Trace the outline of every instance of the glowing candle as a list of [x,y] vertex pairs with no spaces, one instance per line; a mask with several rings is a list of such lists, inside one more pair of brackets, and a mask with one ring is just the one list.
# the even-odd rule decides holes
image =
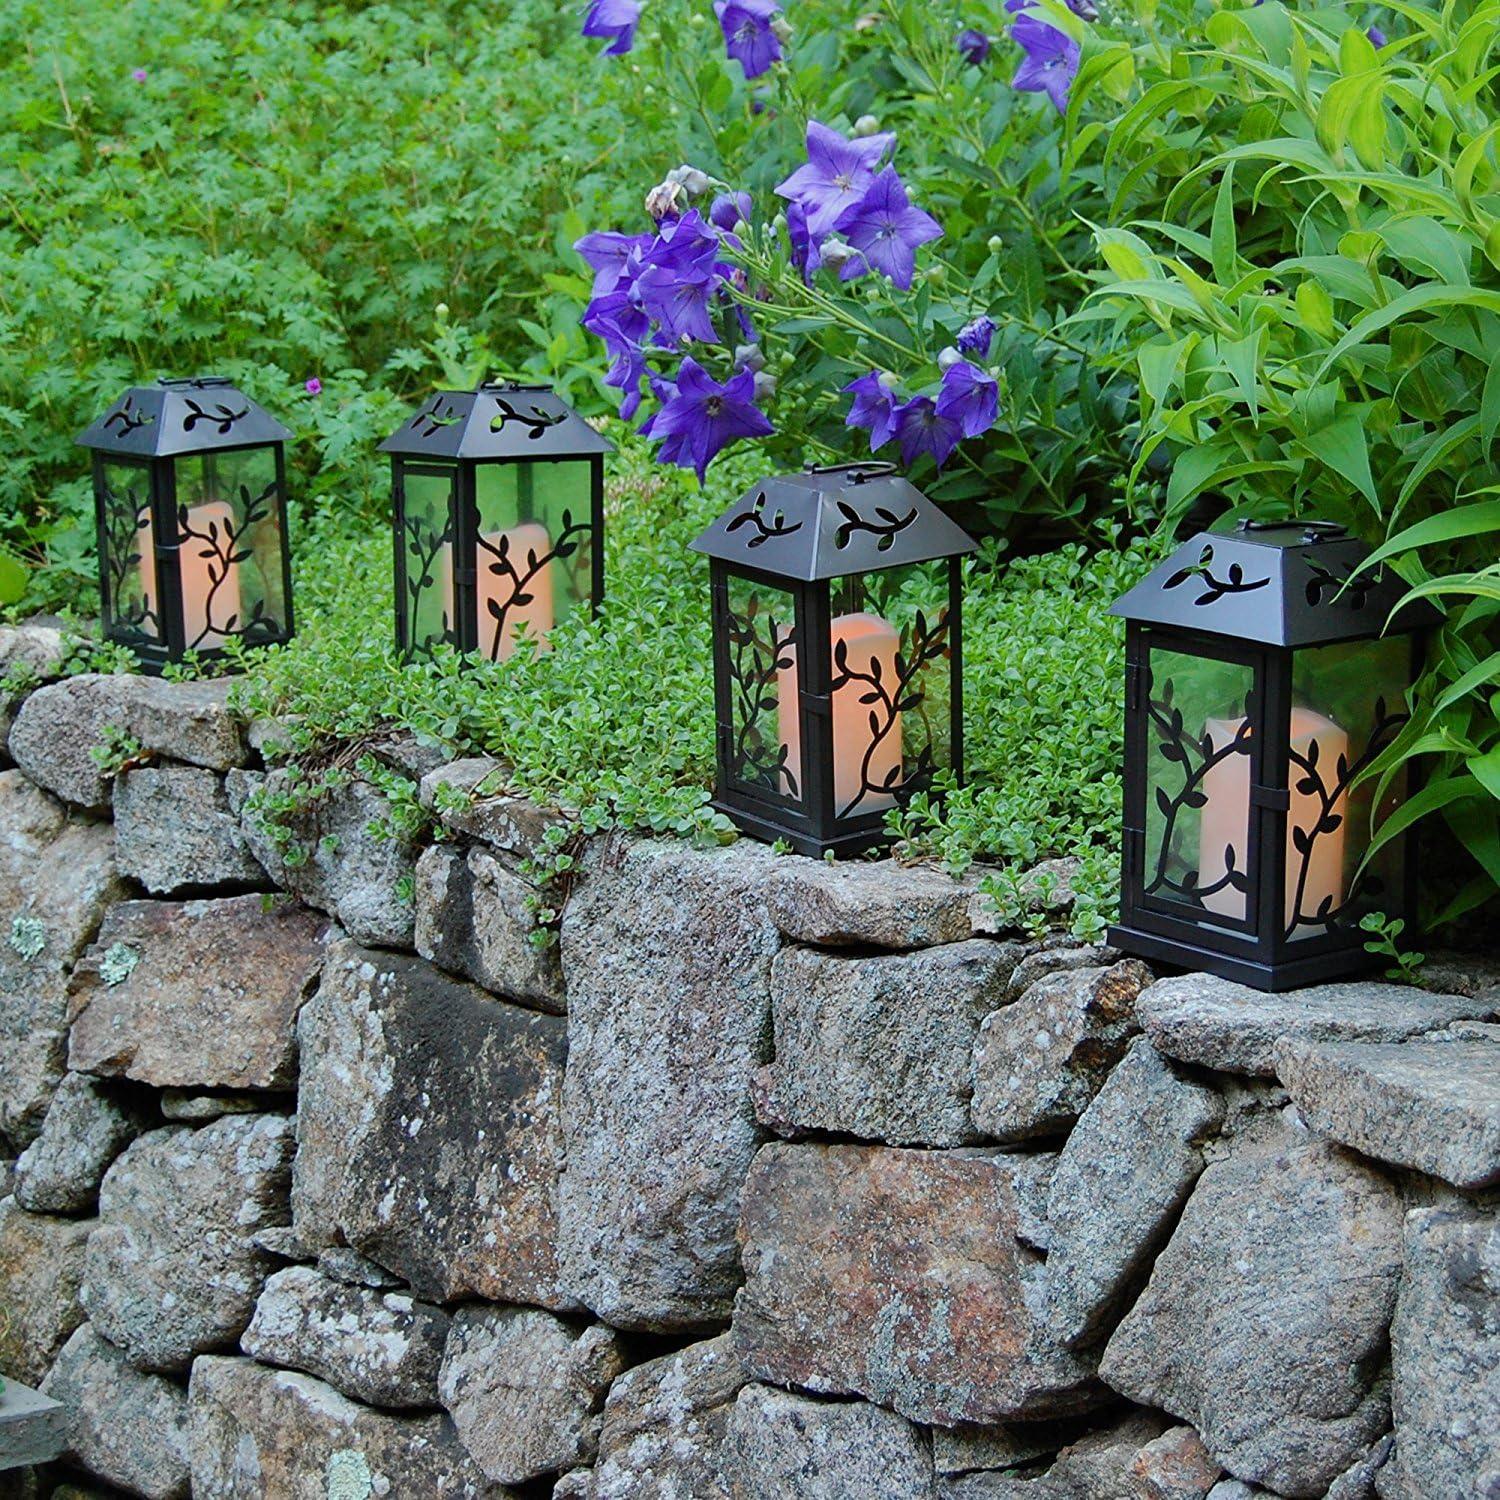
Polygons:
[[[549,649],[545,637],[555,623],[554,591],[549,558],[553,546],[548,531],[540,522],[528,521],[508,529],[483,534],[477,556],[478,647],[492,660],[506,660],[515,650],[519,630],[525,626],[542,651]],[[444,546],[442,560],[444,592],[452,619],[455,609],[450,546]]]
[[[1286,923],[1289,927],[1298,911],[1304,919],[1313,917],[1326,899],[1330,910],[1337,910],[1345,900],[1345,825],[1348,791],[1340,786],[1339,760],[1348,754],[1348,735],[1332,721],[1311,709],[1296,707],[1291,715],[1291,752],[1306,760],[1315,750],[1317,774],[1333,800],[1325,804],[1324,791],[1299,789],[1308,773],[1294,761],[1289,771],[1291,789],[1286,842]],[[1227,851],[1232,848],[1237,872],[1246,873],[1250,811],[1250,754],[1231,753],[1205,773],[1200,787],[1207,800],[1201,811],[1199,855],[1199,886],[1206,890],[1223,880],[1228,870]],[[1201,899],[1208,910],[1239,919],[1246,915],[1247,894],[1228,886]],[[1204,726],[1213,751],[1221,750],[1243,731],[1246,720],[1209,719]],[[1340,825],[1330,832],[1314,833],[1325,812],[1338,816]],[[1296,848],[1295,835],[1299,829],[1312,840],[1307,858]]]
[[[239,565],[233,558],[236,517],[232,505],[215,500],[186,509],[186,527],[179,522],[180,535],[178,553],[185,645],[189,650],[219,647],[242,622]],[[140,546],[139,575],[147,608],[158,622],[161,618],[155,584],[155,541],[149,510],[140,513]]]
[[[900,633],[884,619],[865,611],[836,616],[831,623],[834,681],[841,675],[836,655],[841,642],[846,648],[845,668],[850,678],[832,694],[832,734],[835,811],[840,815],[884,810],[895,804],[894,788],[900,784],[903,761],[901,713],[895,706],[900,689],[896,661],[900,648]],[[799,731],[796,654],[788,651],[792,663],[778,673],[778,716],[781,743],[788,747],[786,770],[803,793],[801,736]],[[859,701],[875,693],[873,702]]]

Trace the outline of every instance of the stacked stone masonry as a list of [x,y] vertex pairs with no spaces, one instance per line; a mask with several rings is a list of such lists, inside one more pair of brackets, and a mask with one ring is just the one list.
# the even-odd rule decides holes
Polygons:
[[[384,826],[382,792],[357,778],[298,807],[270,725],[240,723],[223,685],[64,675],[52,633],[0,629],[0,672],[21,661],[0,732],[0,1370],[65,1404],[68,1451],[61,1464],[0,1480],[16,1495],[281,1500],[472,1496],[612,1500],[1313,1500],[1500,1500],[1500,963],[1471,955],[1432,965],[1431,990],[1363,981],[1271,997],[1202,975],[1163,977],[1112,951],[1003,930],[973,881],[889,862],[818,864],[744,842],[716,851],[617,836],[586,842],[555,933],[539,932],[533,857],[560,816],[505,793],[503,768],[392,738],[367,749],[419,786],[431,831],[409,839]],[[111,724],[135,736],[143,754],[114,779],[87,753]],[[1066,869],[1034,885],[1055,906]]]

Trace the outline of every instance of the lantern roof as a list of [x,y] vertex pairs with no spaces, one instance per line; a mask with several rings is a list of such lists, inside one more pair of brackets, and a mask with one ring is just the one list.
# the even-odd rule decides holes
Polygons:
[[[1249,643],[1294,648],[1379,636],[1408,586],[1383,565],[1356,573],[1372,550],[1335,523],[1312,521],[1273,523],[1243,521],[1231,532],[1200,532],[1112,605],[1109,612],[1133,621],[1207,633]],[[1424,600],[1404,607],[1392,624],[1396,631],[1414,631],[1437,622],[1439,613]]]
[[284,442],[293,434],[224,377],[203,376],[180,379],[160,379],[155,385],[131,387],[114,402],[108,412],[75,438],[79,445],[124,456],[149,459],[183,454]]
[[380,444],[380,451],[416,458],[482,460],[551,459],[590,456],[614,451],[613,446],[546,385],[507,383],[482,383],[473,391],[439,390],[423,401],[401,428]]
[[978,543],[888,463],[869,461],[831,466],[809,466],[804,472],[762,479],[691,544],[692,549],[718,559],[803,582],[818,581],[973,552]]

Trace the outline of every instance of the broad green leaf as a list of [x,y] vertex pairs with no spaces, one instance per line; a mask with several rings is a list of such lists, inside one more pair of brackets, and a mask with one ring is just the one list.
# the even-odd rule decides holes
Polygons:
[[1500,498],[1475,503],[1428,518],[1404,529],[1378,547],[1355,571],[1360,572],[1407,551],[1500,531]]
[[26,592],[28,577],[28,570],[22,562],[7,551],[0,550],[0,605],[9,605],[18,602]]
[[1370,466],[1366,434],[1363,424],[1357,416],[1349,415],[1338,419],[1329,425],[1308,434],[1301,439],[1302,445],[1316,458],[1360,491],[1378,513],[1379,509],[1378,496]]
[[1234,182],[1235,162],[1230,162],[1225,168],[1215,200],[1211,233],[1212,263],[1216,280],[1227,285],[1236,279],[1238,258],[1234,211]]

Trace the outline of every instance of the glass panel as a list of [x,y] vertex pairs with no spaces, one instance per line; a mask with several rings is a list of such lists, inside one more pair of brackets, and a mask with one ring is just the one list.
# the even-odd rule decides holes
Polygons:
[[935,772],[952,764],[951,704],[952,679],[948,611],[948,569],[946,563],[909,566],[840,579],[833,584],[831,602],[834,805],[839,817],[861,816],[890,809],[900,795],[929,787]]
[[592,597],[592,465],[586,461],[482,463],[476,469],[477,535],[478,648],[493,660],[509,657],[522,634],[544,642],[550,628]]
[[110,606],[109,631],[112,636],[127,643],[145,642],[158,643],[162,640],[154,572],[154,540],[151,522],[149,467],[110,460],[102,463],[102,499],[104,527],[104,566]]
[[400,514],[404,555],[404,599],[400,601],[406,625],[406,649],[417,650],[445,642],[457,644],[452,604],[453,579],[452,558],[452,506],[456,469],[425,471],[404,467],[401,472],[402,504]]
[[1150,657],[1146,735],[1146,799],[1144,885],[1146,896],[1192,905],[1241,926],[1252,924],[1250,837],[1250,785],[1256,767],[1251,731],[1254,714],[1255,671],[1252,665],[1153,647]]
[[207,651],[222,646],[228,636],[237,635],[252,645],[286,636],[286,607],[284,594],[282,508],[273,446],[182,456],[175,463],[177,515],[185,648]]
[[1396,809],[1405,795],[1404,777],[1393,784],[1377,810],[1373,806],[1376,781],[1360,776],[1405,724],[1405,691],[1409,681],[1410,643],[1397,636],[1386,640],[1353,642],[1298,651],[1293,662],[1293,708],[1285,936],[1297,942],[1356,924],[1362,915],[1376,909],[1400,912],[1403,888],[1400,839],[1388,844],[1361,874],[1373,829]]
[[726,770],[730,781],[758,795],[799,802],[803,796],[798,683],[794,651],[795,599],[790,592],[731,574],[727,579],[725,615],[719,624],[727,653],[730,730]]

